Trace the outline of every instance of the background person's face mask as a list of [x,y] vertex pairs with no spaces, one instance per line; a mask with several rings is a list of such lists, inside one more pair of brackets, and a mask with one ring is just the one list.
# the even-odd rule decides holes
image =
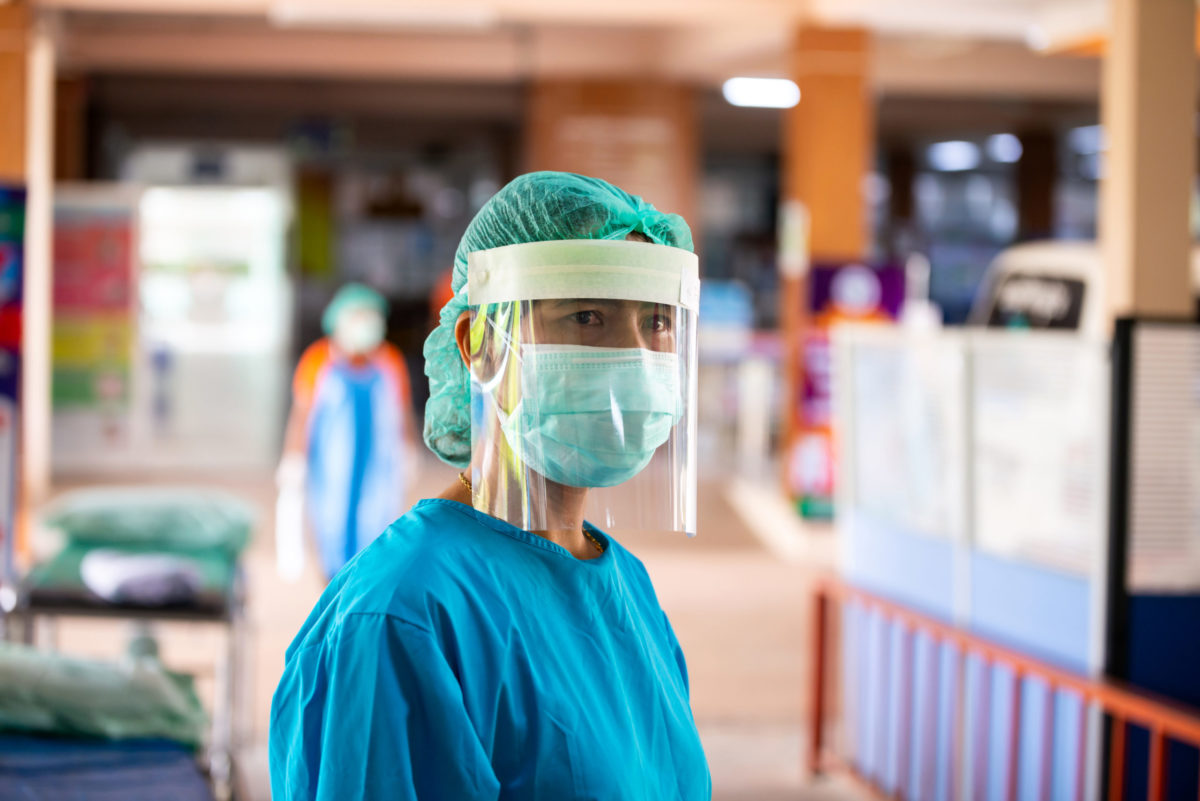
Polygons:
[[683,412],[679,384],[679,359],[675,353],[661,353],[639,348],[612,349],[563,345],[526,345],[521,348],[523,397],[510,414],[497,409],[505,436],[531,468],[555,483],[580,487],[610,487],[630,480],[647,466],[656,450],[664,443]]
[[383,341],[385,333],[385,325],[382,316],[373,310],[365,309],[358,309],[345,312],[338,320],[333,333],[334,342],[341,351],[354,356],[366,354],[378,347]]

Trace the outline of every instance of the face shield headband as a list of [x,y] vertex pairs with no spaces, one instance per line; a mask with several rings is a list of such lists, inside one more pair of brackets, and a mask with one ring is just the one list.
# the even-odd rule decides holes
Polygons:
[[468,258],[467,300],[471,306],[517,301],[582,298],[629,300],[677,306],[695,313],[699,303],[700,283],[696,254],[678,248],[643,242],[599,240],[561,240],[519,244],[471,253]]

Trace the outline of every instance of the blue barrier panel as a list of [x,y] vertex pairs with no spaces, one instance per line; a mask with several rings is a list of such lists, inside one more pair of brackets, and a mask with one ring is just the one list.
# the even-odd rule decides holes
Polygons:
[[1092,615],[1091,584],[1087,579],[1028,563],[996,557],[975,551],[970,556],[970,594],[969,629],[995,641],[1080,674],[1089,673],[1090,642]]
[[845,537],[849,555],[845,572],[850,583],[911,607],[936,618],[948,621],[952,618],[954,591],[954,545],[949,539],[921,535],[878,520],[867,514],[856,511],[851,517],[851,524],[840,529]]

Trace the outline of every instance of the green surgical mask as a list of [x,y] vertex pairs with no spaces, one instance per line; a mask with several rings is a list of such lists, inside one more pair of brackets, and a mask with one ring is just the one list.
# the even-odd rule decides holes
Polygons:
[[613,349],[562,345],[526,345],[521,348],[521,386],[525,395],[509,415],[498,409],[501,427],[511,447],[532,470],[557,483],[576,487],[611,487],[630,480],[646,467],[657,449],[666,441],[682,414],[679,359],[676,354],[636,348]]

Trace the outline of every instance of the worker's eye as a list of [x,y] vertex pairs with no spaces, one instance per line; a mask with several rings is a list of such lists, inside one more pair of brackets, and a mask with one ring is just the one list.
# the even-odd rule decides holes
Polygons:
[[654,333],[667,333],[673,330],[673,317],[663,309],[658,309],[646,318],[645,323],[646,328]]
[[570,314],[568,318],[580,326],[592,326],[601,324],[602,321],[599,312],[594,310],[580,310]]

